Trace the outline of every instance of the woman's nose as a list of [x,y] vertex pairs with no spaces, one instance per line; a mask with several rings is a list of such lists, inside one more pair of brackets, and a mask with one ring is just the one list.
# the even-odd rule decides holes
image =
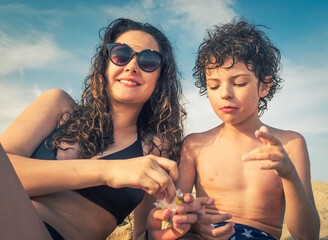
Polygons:
[[133,57],[127,65],[126,65],[124,70],[128,72],[139,73],[140,71],[139,67],[137,63],[137,56],[134,55]]

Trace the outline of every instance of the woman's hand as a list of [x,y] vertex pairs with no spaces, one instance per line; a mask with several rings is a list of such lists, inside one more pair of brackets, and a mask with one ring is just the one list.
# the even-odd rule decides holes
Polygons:
[[149,194],[161,199],[166,196],[168,201],[172,202],[176,194],[176,190],[173,182],[178,178],[177,163],[166,158],[154,156],[154,154],[126,160],[104,160],[104,168],[102,171],[104,182],[109,186],[114,188],[129,187],[142,189]]
[[[171,240],[176,239],[182,236],[188,232],[192,224],[197,221],[197,215],[199,211],[201,211],[202,206],[200,202],[194,200],[192,194],[188,193],[184,195],[184,203],[178,205],[176,213],[172,218],[173,223],[173,227],[166,229],[161,229],[163,219],[164,220],[168,220],[171,215],[171,211],[168,209],[157,209],[153,208],[148,216],[147,224],[148,234],[148,238],[158,240],[156,239]],[[174,230],[178,229],[182,231]]]

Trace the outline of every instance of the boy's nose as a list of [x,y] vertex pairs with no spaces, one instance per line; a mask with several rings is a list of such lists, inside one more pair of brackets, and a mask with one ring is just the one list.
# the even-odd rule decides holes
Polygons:
[[220,97],[223,99],[231,99],[233,97],[233,93],[231,87],[225,84],[222,84],[220,87]]

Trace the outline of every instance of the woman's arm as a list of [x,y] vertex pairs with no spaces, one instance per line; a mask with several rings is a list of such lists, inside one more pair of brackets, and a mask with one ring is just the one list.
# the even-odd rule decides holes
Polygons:
[[194,140],[193,140],[196,136],[196,134],[192,134],[190,135],[189,135],[184,139],[181,154],[181,159],[178,168],[179,173],[179,177],[177,181],[175,183],[176,187],[185,193],[191,193],[195,182],[196,174],[195,152],[195,148],[197,148],[194,143]]
[[28,107],[23,112],[9,127],[1,136],[0,140],[12,163],[25,189],[30,196],[37,196],[56,192],[106,184],[113,187],[128,187],[141,188],[152,195],[165,189],[172,200],[176,192],[172,178],[176,180],[177,174],[177,170],[176,163],[167,159],[150,155],[132,159],[131,161],[117,160],[113,161],[90,159],[92,160],[72,160],[68,161],[64,160],[39,160],[30,158],[30,157],[39,144],[56,128],[58,116],[72,109],[74,102],[70,96],[62,90],[54,89],[46,92],[39,97]]
[[23,235],[25,239],[52,239],[46,229],[41,219],[38,215],[28,196],[24,190],[5,152],[0,143],[0,216],[0,230],[2,239],[21,239]]
[[12,154],[26,157],[30,157],[39,144],[54,131],[57,125],[57,120],[60,115],[68,111],[70,112],[74,103],[73,99],[68,94],[62,90],[54,89],[45,92],[41,95],[19,115],[15,121],[10,125],[0,137],[0,140],[6,152]]

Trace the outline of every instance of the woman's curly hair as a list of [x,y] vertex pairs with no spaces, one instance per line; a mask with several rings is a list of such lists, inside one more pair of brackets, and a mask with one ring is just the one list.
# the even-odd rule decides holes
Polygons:
[[[262,82],[267,83],[272,82],[272,85],[268,93],[264,98],[260,98],[258,109],[259,115],[260,117],[267,108],[267,102],[271,100],[276,91],[280,89],[281,87],[282,80],[279,75],[281,64],[280,62],[281,56],[279,49],[274,46],[266,34],[262,31],[257,29],[259,26],[264,27],[266,26],[252,24],[248,22],[243,18],[240,18],[229,23],[221,25],[215,25],[213,30],[209,30],[207,36],[199,47],[195,66],[193,69],[193,76],[196,80],[195,84],[199,89],[200,95],[204,95],[207,93],[206,82],[206,70],[221,67],[227,59],[232,59],[233,63],[231,67],[238,62],[243,62],[250,71],[254,72],[255,76],[259,79],[259,83]],[[264,77],[271,76],[269,81]]]
[[[106,89],[108,85],[106,76],[106,72],[109,60],[107,45],[115,41],[119,36],[128,31],[135,30],[142,31],[149,34],[155,39],[159,46],[159,50],[163,58],[159,78],[156,84],[155,89],[150,98],[143,106],[137,121],[137,125],[138,133],[143,141],[151,146],[149,153],[156,147],[160,150],[161,155],[165,154],[168,158],[178,161],[183,134],[183,128],[182,121],[186,114],[180,103],[180,98],[182,95],[182,91],[178,75],[176,63],[171,44],[167,38],[161,31],[147,23],[142,23],[127,19],[120,18],[110,23],[108,27],[103,28],[98,32],[102,42],[96,49],[96,53],[92,59],[92,65],[90,73],[86,78],[84,82],[85,88],[82,95],[81,103],[74,108],[72,113],[66,113],[61,116],[61,120],[68,114],[69,118],[61,127],[61,131],[55,137],[53,142],[55,147],[59,147],[60,142],[64,141],[68,143],[78,143],[81,149],[79,158],[89,158],[103,152],[109,145],[114,143],[113,132],[114,132],[112,114],[112,107]],[[162,143],[160,147],[154,143],[154,136],[159,137]]]

